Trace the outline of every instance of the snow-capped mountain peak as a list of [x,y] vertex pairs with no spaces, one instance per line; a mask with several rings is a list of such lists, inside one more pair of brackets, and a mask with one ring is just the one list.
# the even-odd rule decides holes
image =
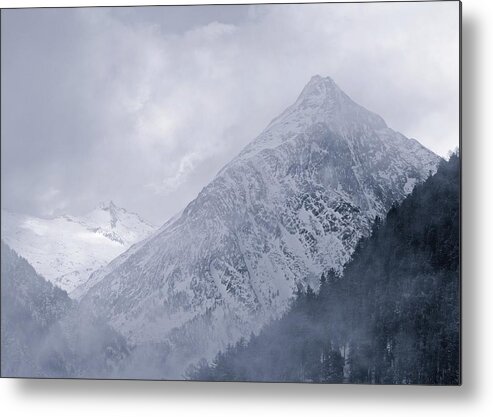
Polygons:
[[304,101],[309,101],[315,104],[323,105],[325,103],[330,99],[334,103],[343,104],[351,99],[339,88],[332,78],[328,77],[322,77],[319,75],[314,75],[301,92],[295,104],[298,104]]
[[286,110],[278,119],[282,120],[293,117],[293,114],[298,114],[298,120],[305,116],[309,122],[323,122],[334,125],[331,127],[336,128],[340,125],[350,126],[354,127],[358,123],[376,129],[382,129],[387,127],[385,121],[379,116],[356,103],[329,77],[324,78],[317,75],[312,78],[302,91],[295,103]]
[[39,274],[68,292],[72,291],[87,280],[91,273],[103,266],[137,242],[147,237],[155,230],[154,226],[143,220],[137,215],[117,206],[111,201],[100,205],[82,216],[63,215],[52,218],[45,218],[13,213],[2,209],[1,233],[2,239],[18,253],[29,261]]
[[254,154],[269,149],[274,149],[285,142],[306,134],[308,129],[321,128],[334,133],[346,140],[352,141],[354,131],[359,131],[361,135],[372,131],[388,129],[384,119],[356,103],[329,77],[322,77],[316,74],[303,89],[296,101],[277,117],[273,119],[263,132],[240,153],[239,157],[250,157]]

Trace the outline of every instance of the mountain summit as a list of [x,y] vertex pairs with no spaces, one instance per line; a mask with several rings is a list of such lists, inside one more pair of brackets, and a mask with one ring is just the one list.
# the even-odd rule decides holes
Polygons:
[[312,77],[309,83],[305,86],[297,100],[287,113],[288,114],[302,110],[306,113],[321,115],[326,118],[329,117],[333,122],[338,119],[341,122],[346,121],[353,125],[357,121],[363,121],[367,124],[376,129],[386,128],[387,126],[384,120],[379,116],[371,112],[354,102],[347,94],[343,92],[335,82],[329,77],[322,78],[321,76],[317,75]]
[[330,77],[323,78],[317,75],[310,80],[303,90],[292,108],[292,111],[299,111],[302,109],[313,114],[322,114],[325,118],[329,117],[332,121],[347,122],[347,125],[353,125],[357,122],[361,122],[376,129],[386,128],[387,126],[384,120],[376,114],[369,111],[355,102],[344,92],[339,87]]
[[166,344],[168,355],[158,366],[161,377],[181,378],[187,365],[201,358],[209,359],[228,344],[259,330],[263,325],[286,310],[297,288],[316,285],[322,272],[330,268],[340,272],[350,258],[359,239],[368,234],[376,216],[383,216],[395,201],[401,201],[415,186],[435,171],[440,158],[417,142],[387,127],[382,118],[353,102],[331,79],[314,76],[295,102],[278,117],[207,185],[176,219],[167,223],[152,237],[136,245],[90,277],[81,296],[82,305],[101,314],[135,345]]
[[335,132],[349,140],[358,129],[362,135],[365,131],[386,129],[387,125],[381,117],[356,103],[345,93],[338,86],[330,77],[323,78],[316,74],[304,88],[295,102],[271,122],[258,138],[245,148],[241,155],[249,155],[265,148],[275,148],[283,141],[291,137],[305,132],[311,127],[321,124],[330,125],[331,131]]

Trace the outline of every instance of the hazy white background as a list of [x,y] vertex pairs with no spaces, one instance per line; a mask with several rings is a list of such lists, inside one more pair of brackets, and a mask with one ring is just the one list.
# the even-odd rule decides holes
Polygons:
[[[464,310],[463,341],[464,385],[459,388],[418,387],[338,386],[252,384],[159,383],[112,381],[36,381],[0,380],[0,396],[2,413],[11,416],[73,416],[77,417],[98,416],[188,416],[199,417],[235,416],[242,417],[279,416],[288,417],[311,416],[435,416],[475,416],[490,415],[493,411],[491,396],[491,380],[493,373],[493,335],[491,329],[493,282],[491,278],[491,238],[493,234],[491,210],[493,199],[491,192],[493,143],[491,136],[491,126],[493,57],[490,50],[493,40],[493,2],[486,0],[464,0],[463,53],[463,150],[463,306]],[[0,0],[2,6],[13,2]],[[29,3],[16,0],[16,4]],[[57,4],[70,4],[66,0]]]
[[313,74],[329,75],[357,102],[383,116],[390,127],[418,140],[442,156],[458,145],[459,94],[458,29],[458,2],[430,3],[262,6],[235,6],[152,8],[47,9],[6,11],[2,14],[2,208],[43,216],[65,213],[80,214],[104,200],[111,200],[138,213],[160,225],[190,202],[215,174],[283,110],[293,102]]

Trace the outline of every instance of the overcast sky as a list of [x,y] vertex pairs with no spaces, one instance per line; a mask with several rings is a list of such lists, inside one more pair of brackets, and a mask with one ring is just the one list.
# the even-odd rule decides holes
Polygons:
[[217,172],[265,127],[271,119],[292,103],[313,74],[330,75],[356,102],[381,115],[390,127],[416,139],[442,156],[459,144],[459,34],[458,2],[419,3],[398,3],[255,6],[220,6],[129,8],[2,10],[1,19],[1,165],[2,208],[42,216],[64,213],[80,214],[103,201],[112,200],[160,225],[192,200]]

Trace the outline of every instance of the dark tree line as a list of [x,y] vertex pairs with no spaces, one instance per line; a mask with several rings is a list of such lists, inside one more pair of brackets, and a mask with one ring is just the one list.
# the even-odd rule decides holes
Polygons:
[[190,371],[190,379],[233,381],[298,381],[336,383],[441,384],[460,384],[460,270],[459,237],[460,165],[459,155],[453,154],[448,161],[442,161],[436,174],[420,185],[399,205],[394,205],[384,220],[376,219],[370,236],[360,241],[341,278],[331,271],[322,274],[318,292],[309,287],[304,291],[299,291],[290,310],[280,319],[265,327],[259,335],[252,335],[247,343],[244,339],[218,355],[211,365],[203,363]]

